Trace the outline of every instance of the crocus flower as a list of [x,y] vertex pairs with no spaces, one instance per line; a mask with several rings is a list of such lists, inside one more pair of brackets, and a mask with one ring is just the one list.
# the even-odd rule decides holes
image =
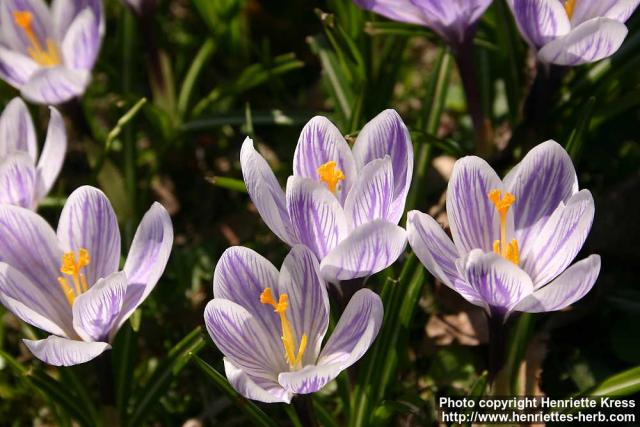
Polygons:
[[51,115],[42,155],[37,163],[38,151],[34,126],[26,106],[20,98],[15,98],[7,106],[0,116],[0,203],[6,203],[24,207],[30,209],[35,209],[39,201],[47,195],[54,183],[61,169],[66,152],[67,140],[63,119],[60,114],[55,108],[51,108]]
[[455,47],[465,43],[473,34],[478,21],[493,0],[354,0],[358,6],[384,16],[392,20],[420,25],[428,27],[437,33],[451,45]]
[[593,62],[609,57],[619,49],[628,32],[625,23],[639,4],[640,0],[508,0],[519,30],[530,45],[538,51],[537,55],[540,62],[569,66]]
[[568,267],[581,248],[591,227],[594,215],[594,203],[590,191],[579,190],[575,169],[566,151],[554,141],[547,141],[534,148],[501,180],[485,161],[477,157],[465,157],[456,162],[447,191],[447,212],[453,243],[433,218],[417,211],[410,212],[407,225],[410,245],[420,260],[434,276],[472,303],[482,307],[492,316],[507,316],[513,311],[538,312],[561,310],[583,297],[593,286],[600,270],[600,256],[592,255]]
[[325,117],[315,117],[306,124],[302,131],[294,154],[293,175],[288,179],[285,193],[264,158],[255,150],[251,139],[246,138],[241,151],[241,165],[247,189],[263,220],[280,239],[291,246],[299,243],[308,246],[321,262],[320,270],[326,281],[335,282],[371,275],[389,266],[400,256],[406,245],[406,232],[396,225],[402,216],[413,169],[413,151],[408,130],[397,113],[387,109],[364,126],[351,149],[337,128]]
[[83,94],[90,80],[92,69],[96,61],[105,29],[103,10],[101,0],[54,0],[50,10],[43,0],[0,0],[0,78],[21,91],[22,96],[35,103],[48,104],[59,104]]
[[358,290],[351,299],[327,342],[321,349],[329,320],[329,303],[326,286],[318,271],[319,265],[313,253],[304,245],[295,245],[285,259],[280,272],[267,260],[252,250],[242,247],[233,247],[226,250],[217,264],[214,274],[214,299],[208,303],[204,315],[206,326],[214,342],[225,356],[224,364],[227,377],[234,389],[247,398],[264,402],[290,402],[294,394],[312,393],[319,390],[362,357],[375,339],[380,328],[383,316],[383,307],[379,296],[367,289]]
[[173,242],[173,232],[169,214],[156,202],[145,215],[136,233],[123,269],[119,272],[120,250],[120,234],[115,214],[106,196],[94,187],[81,187],[71,194],[62,211],[56,233],[44,219],[27,209],[9,205],[0,205],[0,302],[20,319],[51,334],[47,339],[23,341],[36,357],[46,363],[58,366],[68,366],[86,362],[96,357],[108,349],[117,331],[153,289],[165,268]]

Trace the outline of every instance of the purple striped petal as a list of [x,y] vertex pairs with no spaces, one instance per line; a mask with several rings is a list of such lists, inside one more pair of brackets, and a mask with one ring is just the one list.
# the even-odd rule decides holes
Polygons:
[[570,33],[547,44],[537,53],[540,61],[559,65],[572,66],[598,61],[614,54],[621,46],[628,32],[625,25],[615,20],[607,18],[596,18],[577,25]]
[[251,249],[237,246],[226,249],[220,258],[214,271],[213,290],[215,299],[222,299],[231,301],[245,308],[264,329],[268,333],[273,352],[280,352],[283,347],[280,343],[281,327],[279,316],[274,313],[273,308],[260,302],[260,296],[265,288],[270,288],[275,292],[278,288],[279,272],[269,261]]
[[460,272],[469,284],[474,287],[484,302],[483,307],[494,315],[505,315],[521,300],[533,292],[533,285],[527,273],[511,262],[493,252],[484,253],[479,249],[471,251],[464,259],[457,261],[457,265]]
[[71,366],[87,362],[98,356],[112,347],[108,343],[102,342],[88,342],[73,340],[52,335],[47,338],[42,340],[23,340],[24,343],[35,357],[50,365],[57,366]]
[[36,198],[39,200],[45,197],[50,191],[58,176],[63,165],[67,147],[67,137],[63,118],[56,108],[50,107],[51,114],[47,134],[42,153],[38,162],[37,169],[37,179],[38,183],[37,187]]
[[323,259],[320,266],[320,271],[323,278],[329,282],[336,283],[340,281],[369,276],[383,270],[393,264],[403,252],[406,246],[407,237],[404,229],[392,223],[382,220],[377,220],[358,227]]
[[451,44],[455,46],[464,42],[468,37],[469,32],[474,26],[491,3],[491,0],[475,0],[453,1],[445,2],[441,0],[410,0],[410,3],[420,9],[426,21],[426,25],[435,30]]
[[170,255],[174,239],[173,228],[170,216],[164,207],[156,202],[145,214],[136,232],[123,270],[126,274],[128,281],[123,307],[116,328],[112,331],[114,335],[117,330],[149,295],[155,287],[164,271]]
[[509,0],[510,5],[517,25],[524,38],[533,46],[540,48],[556,38],[566,35],[571,29],[571,25],[569,19],[562,3],[557,0]]
[[63,103],[83,94],[90,80],[91,75],[87,70],[73,70],[60,66],[53,68],[43,68],[38,70],[31,75],[29,79],[21,89],[21,95],[26,99],[34,103],[55,105]]
[[553,213],[534,241],[526,247],[522,248],[521,257],[521,264],[524,270],[528,272],[537,288],[542,286],[556,277],[571,263],[582,247],[592,225],[595,207],[592,195],[588,190],[582,190],[569,199],[566,204],[561,204]]
[[369,348],[377,336],[383,320],[384,310],[382,302],[379,296],[371,290],[365,288],[356,292],[349,302],[321,353],[317,363],[319,366],[337,364],[341,366],[341,370],[346,369],[361,358]]
[[353,153],[358,170],[362,170],[366,164],[376,159],[382,159],[389,155],[392,163],[394,182],[394,201],[390,211],[390,221],[396,223],[400,220],[404,211],[404,207],[413,172],[413,148],[408,130],[401,118],[395,110],[389,109],[379,114],[363,127],[353,147]]
[[[273,334],[265,331],[264,326],[258,323],[251,313],[241,306],[231,301],[215,298],[206,305],[204,316],[207,329],[209,334],[220,351],[237,367],[253,377],[275,380],[278,373],[289,369],[284,354],[284,350],[280,337],[274,343]],[[273,317],[277,317],[275,312]]]
[[560,310],[569,306],[582,298],[591,290],[599,274],[601,262],[599,255],[593,255],[576,263],[570,267],[549,284],[537,290],[520,302],[513,310],[536,313]]
[[16,24],[14,17],[14,12],[28,12],[32,14],[31,28],[35,36],[42,45],[49,38],[55,41],[51,16],[48,6],[43,0],[3,0],[0,4],[0,31],[1,35],[0,39],[8,46],[14,50],[26,54],[32,43],[25,31]]
[[390,158],[388,156],[383,159],[376,159],[364,166],[360,173],[357,181],[351,190],[346,200],[344,207],[345,212],[353,228],[377,219],[382,219],[393,222],[390,216],[390,211],[393,201],[393,172]]
[[343,204],[357,176],[357,171],[351,150],[342,134],[326,117],[316,116],[305,125],[301,133],[294,153],[293,168],[294,175],[311,179],[319,182],[317,168],[330,161],[336,161],[336,168],[343,172],[345,178],[339,185],[336,192],[338,198]]
[[38,64],[26,55],[7,49],[0,45],[0,78],[4,80],[9,84],[16,88],[20,89],[31,77],[39,68]]
[[246,138],[241,148],[240,159],[242,171],[247,190],[256,208],[267,225],[280,239],[291,246],[297,243],[288,214],[284,193],[274,174],[266,161],[254,148],[253,142],[250,138]]
[[15,152],[6,158],[0,164],[0,203],[5,203],[31,209],[35,208],[36,178],[36,171],[32,160],[26,152]]
[[278,379],[279,384],[287,391],[294,394],[307,394],[316,392],[320,390],[339,375],[345,368],[340,364],[328,364],[326,365],[308,365],[298,371],[284,372],[279,374]]
[[78,14],[69,27],[63,40],[61,46],[62,53],[66,66],[72,69],[83,69],[90,70],[94,66],[99,50],[101,42],[101,37],[98,18],[90,8],[87,8]]
[[606,17],[624,23],[628,20],[640,3],[640,0],[609,0],[587,1],[576,1],[571,21],[574,26],[593,18],[602,17]]
[[291,176],[287,182],[286,199],[287,209],[298,241],[311,249],[318,259],[322,259],[342,241],[348,235],[348,223],[344,212],[339,202],[324,184],[305,178]]
[[446,285],[461,294],[466,299],[477,305],[482,305],[481,298],[475,289],[470,286],[461,276],[455,263],[459,256],[457,249],[439,224],[429,215],[414,210],[408,213],[407,232],[409,244],[418,258],[428,271]]
[[550,140],[539,145],[532,149],[523,159],[504,179],[504,185],[507,191],[515,195],[516,201],[512,207],[516,237],[521,250],[534,241],[551,215],[561,203],[566,203],[569,198],[578,191],[578,183],[576,173],[571,160],[564,148],[554,141]]
[[28,153],[34,163],[37,156],[37,145],[34,125],[26,105],[20,98],[14,98],[7,104],[0,117],[0,159],[15,151],[22,151]]
[[233,364],[226,356],[223,360],[225,369],[225,373],[230,384],[237,392],[246,398],[266,403],[290,403],[291,399],[293,395],[287,391],[274,380],[272,380],[251,376]]
[[41,289],[19,271],[9,265],[4,263],[0,263],[0,302],[15,315],[24,321],[43,330],[53,334],[65,336],[67,334],[64,330],[65,326],[69,324],[69,313],[67,313],[66,322],[58,324],[60,320],[60,313],[54,310],[49,302],[47,294],[43,293]]
[[84,186],[77,189],[69,196],[60,216],[57,232],[58,239],[65,251],[73,251],[77,253],[82,248],[87,250],[91,258],[90,263],[83,271],[89,286],[95,284],[100,278],[104,278],[118,270],[120,255],[120,232],[115,214],[109,201],[102,191],[96,188],[88,186]]
[[[278,291],[273,297],[277,300],[280,294],[284,293],[288,294],[288,309],[286,313],[291,326],[296,343],[300,342],[302,335],[307,335],[307,347],[302,362],[303,366],[315,362],[320,351],[320,347],[329,323],[329,301],[325,282],[319,277],[319,265],[313,253],[306,246],[298,245],[293,247],[285,259],[280,272]],[[275,318],[275,312],[270,314]]]
[[59,270],[63,253],[60,247],[54,231],[44,219],[30,210],[8,205],[0,205],[0,261],[10,265],[24,275],[45,294],[49,304],[49,310],[47,316],[68,331],[72,331],[70,311],[68,303],[57,281],[60,274]]
[[91,10],[96,19],[99,24],[99,31],[102,37],[105,28],[102,0],[53,0],[51,7],[54,24],[57,36],[59,40],[63,40],[65,35],[76,18],[81,12],[87,9]]
[[73,305],[73,323],[75,331],[86,341],[107,341],[111,331],[116,324],[117,319],[123,305],[125,294],[127,290],[127,276],[122,271],[111,275],[104,279],[101,279],[87,291],[77,297]]
[[421,25],[427,25],[425,18],[421,10],[406,0],[353,0],[357,5],[362,8],[376,13],[386,17],[392,20],[397,21]]
[[452,236],[460,255],[464,255],[474,249],[481,249],[488,252],[492,250],[493,242],[500,237],[499,220],[495,207],[490,201],[488,197],[489,192],[495,189],[502,190],[503,186],[501,181],[493,169],[483,159],[473,156],[469,156],[456,161],[448,186],[446,200],[446,207]]

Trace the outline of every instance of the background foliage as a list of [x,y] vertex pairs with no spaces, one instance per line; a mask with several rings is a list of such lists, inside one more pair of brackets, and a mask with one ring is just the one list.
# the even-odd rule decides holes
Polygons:
[[[409,206],[443,217],[446,182],[454,159],[474,152],[474,135],[452,53],[425,28],[389,22],[355,7],[350,1],[160,0],[155,11],[138,17],[116,0],[106,1],[107,33],[91,86],[81,102],[64,106],[71,145],[60,181],[39,212],[55,223],[66,195],[85,182],[100,186],[110,196],[124,229],[124,242],[130,242],[134,225],[153,200],[160,200],[172,214],[176,235],[174,251],[163,279],[130,324],[119,332],[110,368],[89,364],[63,369],[48,368],[32,358],[19,339],[39,334],[0,308],[0,425],[94,423],[110,419],[126,425],[245,425],[249,420],[260,425],[297,425],[300,421],[292,410],[282,405],[250,405],[230,390],[222,373],[222,357],[201,329],[203,307],[212,296],[212,274],[217,258],[227,246],[240,244],[256,249],[279,266],[286,250],[261,221],[244,190],[239,167],[239,149],[245,134],[254,137],[282,180],[286,179],[301,126],[314,114],[328,115],[349,138],[382,109],[396,107],[411,131],[416,151],[416,168]],[[622,49],[609,60],[572,69],[537,70],[503,0],[496,0],[480,23],[475,42],[475,61],[482,104],[489,114],[499,151],[488,160],[504,173],[533,145],[552,138],[566,146],[576,163],[581,186],[591,189],[596,200],[596,220],[583,252],[602,254],[603,268],[594,290],[570,311],[521,317],[513,323],[508,356],[512,393],[543,393],[556,397],[602,392],[602,382],[618,372],[629,371],[604,383],[610,393],[637,393],[639,386],[640,344],[635,326],[640,322],[640,292],[638,282],[640,219],[640,143],[637,125],[640,113],[640,15],[629,20],[630,33]],[[313,398],[313,405],[323,425],[426,425],[434,421],[436,395],[485,394],[486,327],[480,311],[435,281],[408,252],[394,267],[372,278],[367,285],[380,292],[385,303],[385,324],[374,348],[355,367]],[[42,136],[48,115],[46,108],[32,108]],[[3,83],[0,89],[2,106],[17,94]],[[113,380],[113,394],[104,384]]]

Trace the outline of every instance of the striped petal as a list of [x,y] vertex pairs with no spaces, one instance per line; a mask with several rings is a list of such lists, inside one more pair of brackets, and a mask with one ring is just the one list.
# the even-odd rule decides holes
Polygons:
[[457,249],[439,224],[429,215],[414,210],[408,213],[407,232],[409,244],[418,258],[428,271],[447,286],[459,293],[466,299],[477,305],[482,305],[481,298],[475,289],[470,286],[461,276],[455,263],[459,256]]
[[547,44],[537,53],[540,61],[559,65],[572,66],[595,62],[613,55],[621,46],[628,32],[625,25],[615,20],[607,18],[596,18],[585,22],[574,28],[570,33]]
[[288,392],[274,380],[269,380],[262,378],[252,376],[236,366],[228,357],[223,358],[226,377],[233,388],[240,394],[246,398],[266,403],[276,403],[280,402],[289,404],[293,395]]
[[63,165],[67,147],[67,137],[63,118],[56,108],[50,107],[51,114],[47,134],[42,153],[38,162],[37,169],[37,177],[38,183],[36,197],[39,200],[45,197],[51,189],[61,170]]
[[86,8],[80,12],[70,25],[62,42],[61,47],[66,66],[72,69],[84,69],[89,70],[94,66],[101,44],[101,39],[99,17],[95,15],[91,8]]
[[278,290],[279,272],[269,261],[253,250],[245,247],[236,246],[225,250],[215,267],[213,283],[213,294],[216,299],[222,299],[231,301],[245,308],[264,329],[268,333],[272,351],[277,352],[281,351],[282,347],[280,343],[281,327],[279,317],[274,313],[273,308],[260,302],[260,296],[266,287],[274,290]]
[[30,210],[9,205],[0,205],[0,261],[10,265],[19,271],[41,290],[48,302],[46,315],[66,331],[72,331],[71,319],[69,306],[63,292],[57,283],[57,279],[60,275],[59,269],[63,253],[60,247],[54,231],[44,219]]
[[492,250],[494,240],[499,238],[499,219],[494,205],[490,202],[488,195],[491,190],[503,190],[502,182],[488,163],[479,157],[469,156],[456,161],[447,189],[446,206],[452,236],[460,255],[464,255],[474,249],[482,249],[487,252]]
[[[296,344],[300,342],[302,335],[307,335],[307,347],[302,362],[303,366],[315,362],[320,351],[320,347],[327,330],[329,322],[329,301],[325,283],[319,275],[319,265],[313,253],[306,246],[298,245],[293,247],[285,259],[280,272],[278,291],[273,298],[278,299],[280,294],[284,293],[288,294],[288,309],[286,314],[291,325]],[[272,311],[271,316],[275,318],[275,314]]]
[[107,341],[111,331],[116,324],[118,316],[122,308],[125,294],[127,290],[127,278],[126,274],[122,272],[112,274],[105,279],[101,279],[87,291],[77,297],[73,305],[73,321],[74,329],[83,340],[88,341]]
[[88,342],[73,340],[52,335],[47,338],[42,340],[23,340],[24,343],[34,356],[47,364],[55,366],[71,366],[87,362],[98,356],[112,347],[108,343],[102,342]]
[[322,259],[342,241],[348,235],[348,223],[344,212],[339,202],[324,184],[303,177],[291,176],[287,182],[286,201],[289,216],[298,241],[311,249],[318,259]]
[[426,25],[425,18],[421,10],[406,0],[353,0],[357,5],[362,8],[376,13],[395,21],[404,22],[421,25]]
[[19,271],[5,263],[0,263],[0,302],[17,317],[30,324],[43,330],[53,334],[65,336],[66,335],[64,323],[60,323],[59,313],[52,309],[48,296],[36,285],[28,278]]
[[250,138],[246,138],[241,148],[240,159],[242,171],[247,190],[256,208],[267,225],[281,240],[291,246],[297,242],[287,210],[284,193],[274,174],[266,161],[254,148],[253,142]]
[[357,176],[355,162],[350,148],[342,134],[326,117],[316,116],[305,125],[301,133],[294,153],[293,168],[294,175],[319,181],[319,176],[317,170],[320,166],[330,161],[336,162],[336,168],[342,171],[345,178],[339,185],[336,192],[338,198],[343,204]]
[[51,7],[52,15],[56,33],[59,40],[63,40],[65,35],[76,18],[80,13],[87,9],[91,10],[96,19],[99,24],[99,31],[102,36],[105,30],[104,14],[102,0],[53,0]]
[[492,315],[504,316],[521,300],[533,292],[533,284],[527,273],[501,256],[492,252],[485,253],[477,249],[472,251],[463,259],[457,261],[458,269],[467,282],[473,287],[482,299],[484,308]]
[[610,18],[622,23],[626,22],[640,3],[640,0],[607,0],[585,1],[576,1],[571,20],[573,26],[577,26],[581,23],[593,18],[602,17]]
[[149,295],[155,287],[164,271],[170,255],[173,244],[173,227],[169,214],[163,206],[156,202],[145,214],[136,232],[123,269],[126,274],[128,282],[122,310],[118,319],[117,325],[112,331],[112,336],[135,310]]
[[411,182],[413,170],[413,148],[408,130],[401,118],[395,110],[389,109],[380,113],[363,127],[353,147],[353,153],[358,170],[362,170],[366,164],[377,159],[382,159],[387,156],[391,157],[394,181],[394,200],[390,209],[389,220],[394,223],[398,223],[403,214],[408,190]]
[[75,190],[69,197],[61,213],[57,233],[58,237],[65,251],[73,251],[77,253],[82,248],[89,252],[91,259],[90,264],[85,268],[84,273],[89,286],[117,271],[120,258],[120,232],[115,214],[109,201],[102,191],[96,188],[88,186],[84,186]]
[[369,289],[361,289],[353,295],[327,343],[321,353],[316,365],[309,365],[298,371],[281,373],[278,377],[278,381],[284,388],[293,393],[306,394],[318,391],[335,378],[345,369],[357,362],[367,351],[375,339],[381,326],[384,312],[380,297]]
[[0,45],[0,78],[12,86],[19,89],[24,85],[39,68],[39,65],[29,57],[21,53],[7,49]]
[[511,208],[513,213],[515,232],[521,251],[536,238],[552,214],[561,203],[565,203],[574,194],[578,191],[578,183],[576,174],[572,161],[564,148],[554,141],[547,141],[533,148],[523,159],[504,179],[504,185],[507,191],[515,195],[516,201]]
[[14,16],[14,12],[27,12],[31,14],[32,19],[30,24],[33,34],[41,44],[48,39],[55,40],[51,15],[47,4],[42,0],[3,0],[0,4],[0,31],[3,42],[14,50],[26,54],[32,43],[24,30],[17,25]]
[[553,213],[534,241],[523,249],[521,256],[521,264],[524,270],[528,272],[537,288],[543,286],[561,273],[571,263],[582,247],[593,222],[595,208],[592,194],[587,190],[582,190],[569,199],[565,206],[563,202]]
[[21,88],[21,95],[26,99],[34,103],[55,105],[63,103],[83,94],[90,81],[91,74],[85,70],[74,70],[60,66],[53,68],[42,68],[34,72],[26,83]]
[[348,219],[351,221],[352,229],[369,222],[378,219],[388,220],[393,223],[390,213],[393,201],[393,172],[390,157],[387,156],[383,159],[377,159],[372,161],[365,165],[360,174],[357,181],[351,190],[345,202],[344,209]]
[[357,228],[322,260],[320,270],[322,277],[329,282],[336,283],[341,281],[370,276],[388,267],[396,261],[405,249],[407,240],[406,233],[404,229],[392,223],[382,220],[375,220]]
[[509,0],[510,5],[517,25],[521,33],[528,43],[538,48],[540,48],[556,38],[566,35],[571,29],[571,25],[563,4],[557,0]]
[[576,263],[570,267],[549,284],[535,291],[530,295],[521,301],[513,310],[535,313],[540,312],[546,312],[560,310],[569,306],[582,298],[591,290],[599,274],[601,262],[599,255],[593,255]]
[[33,161],[26,152],[15,152],[6,158],[0,163],[0,203],[5,203],[30,209],[35,208],[36,183],[37,177]]
[[[237,367],[253,377],[261,378],[267,380],[274,380],[279,372],[289,370],[285,358],[281,340],[279,339],[274,343],[272,334],[266,333],[263,325],[259,324],[249,311],[234,302],[214,297],[207,305],[205,309],[205,323],[209,334],[220,351]],[[280,350],[274,350],[275,343]]]
[[37,156],[37,145],[35,129],[33,122],[26,105],[21,98],[14,98],[7,104],[0,117],[0,159],[15,151],[22,151],[28,153],[34,163]]

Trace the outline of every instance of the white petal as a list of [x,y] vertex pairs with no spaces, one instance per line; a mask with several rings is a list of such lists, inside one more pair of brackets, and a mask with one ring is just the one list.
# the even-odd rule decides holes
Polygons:
[[55,105],[63,103],[83,94],[90,81],[91,74],[85,70],[72,70],[61,66],[54,68],[42,68],[34,72],[26,83],[21,87],[21,95],[26,99],[34,103]]
[[48,194],[58,176],[63,165],[67,147],[67,136],[62,116],[55,108],[51,107],[50,110],[51,113],[46,140],[37,166],[38,182],[37,199],[42,199]]
[[36,181],[36,171],[32,160],[26,152],[14,152],[0,162],[0,203],[5,203],[29,209],[34,209],[35,205]]
[[253,377],[248,374],[233,364],[229,358],[225,357],[223,360],[227,378],[232,387],[240,394],[246,398],[266,403],[275,403],[280,402],[289,404],[293,395],[285,390],[274,380],[266,380],[262,378]]
[[47,338],[40,340],[22,340],[33,355],[42,361],[50,365],[57,366],[71,366],[87,362],[98,356],[112,347],[108,343],[102,342],[88,342],[73,340],[52,335]]
[[345,202],[344,210],[353,228],[377,219],[382,219],[391,222],[395,219],[390,215],[394,198],[393,179],[393,172],[390,157],[387,156],[383,159],[376,159],[365,165],[360,174],[357,181],[349,193]]
[[74,328],[78,334],[86,341],[107,341],[121,311],[127,286],[127,275],[123,272],[118,272],[100,280],[87,291],[77,297],[73,305],[73,320]]
[[31,116],[25,104],[21,98],[14,98],[7,104],[0,117],[0,159],[15,151],[22,151],[28,153],[34,163],[37,156],[37,146],[35,130]]
[[102,37],[101,37],[98,18],[90,8],[86,8],[74,19],[67,31],[61,45],[62,52],[66,66],[72,69],[80,69],[91,70],[95,63],[100,48]]

